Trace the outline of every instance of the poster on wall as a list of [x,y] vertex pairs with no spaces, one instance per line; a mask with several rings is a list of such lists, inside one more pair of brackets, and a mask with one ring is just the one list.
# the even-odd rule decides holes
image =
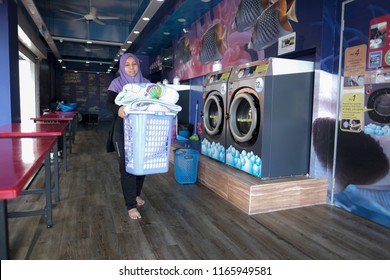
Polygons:
[[371,68],[390,67],[390,14],[375,18],[370,21],[369,36],[368,66]]
[[340,128],[342,131],[359,133],[362,129],[364,114],[364,80],[366,65],[366,56],[367,46],[365,44],[348,48],[345,51],[344,74],[344,82],[341,97],[341,110],[340,117],[341,115]]
[[81,115],[90,114],[94,114],[99,115],[99,119],[103,120],[112,118],[112,114],[106,109],[106,103],[107,89],[111,80],[111,77],[104,74],[64,72],[62,76],[59,76],[59,89],[61,98],[67,102],[76,102],[78,105],[78,110]]
[[280,37],[278,41],[278,55],[286,54],[287,53],[293,52],[295,51],[296,41],[296,32],[293,32],[293,33]]

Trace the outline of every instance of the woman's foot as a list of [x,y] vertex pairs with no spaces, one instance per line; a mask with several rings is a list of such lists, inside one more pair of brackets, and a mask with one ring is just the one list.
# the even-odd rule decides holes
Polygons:
[[131,219],[135,220],[140,219],[142,218],[140,214],[136,208],[131,208],[133,209],[128,210],[128,214]]
[[139,196],[136,197],[137,206],[143,206],[145,203],[145,201]]

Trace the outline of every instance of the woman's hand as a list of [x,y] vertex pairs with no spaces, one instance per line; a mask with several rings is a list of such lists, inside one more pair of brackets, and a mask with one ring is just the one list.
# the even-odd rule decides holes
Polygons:
[[121,106],[118,110],[118,116],[122,118],[125,118],[126,116],[126,114],[124,110],[125,108],[125,106]]

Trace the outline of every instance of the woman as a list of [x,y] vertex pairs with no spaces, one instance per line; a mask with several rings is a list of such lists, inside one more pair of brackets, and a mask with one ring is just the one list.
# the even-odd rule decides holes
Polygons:
[[112,140],[116,151],[118,155],[118,158],[122,189],[129,217],[134,220],[142,218],[138,210],[137,211],[137,206],[142,206],[145,202],[140,196],[145,176],[137,176],[127,173],[125,166],[124,143],[124,137],[123,120],[125,117],[124,106],[115,105],[115,99],[119,92],[122,91],[123,86],[130,83],[149,83],[148,79],[144,78],[140,70],[140,64],[138,58],[134,55],[130,53],[126,53],[121,56],[119,67],[120,76],[114,79],[111,83],[108,89],[107,106],[110,111],[114,114],[114,119],[112,135]]

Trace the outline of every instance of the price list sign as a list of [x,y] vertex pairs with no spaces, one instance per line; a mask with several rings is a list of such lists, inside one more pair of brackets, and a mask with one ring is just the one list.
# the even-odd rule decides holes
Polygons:
[[347,48],[345,52],[344,75],[344,85],[341,98],[341,111],[340,118],[341,116],[340,129],[349,132],[361,132],[364,118],[364,78],[366,66],[366,61],[367,45],[360,45],[348,48]]

